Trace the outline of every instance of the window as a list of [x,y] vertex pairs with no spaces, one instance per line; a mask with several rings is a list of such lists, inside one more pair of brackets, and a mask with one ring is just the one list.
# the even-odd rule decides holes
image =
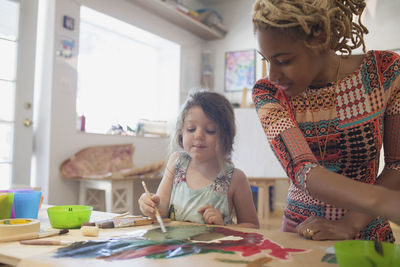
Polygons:
[[13,145],[14,125],[15,94],[17,58],[18,32],[19,4],[11,1],[0,0],[0,86],[0,178],[0,188],[7,188],[10,184],[11,178]]
[[83,115],[85,119],[85,131],[93,133],[108,133],[113,126],[121,125],[125,129],[136,129],[137,123],[142,119],[158,121],[168,121],[176,117],[179,107],[180,46],[172,42],[104,14],[82,6],[80,12],[80,28],[78,66],[78,79],[77,112],[79,119]]

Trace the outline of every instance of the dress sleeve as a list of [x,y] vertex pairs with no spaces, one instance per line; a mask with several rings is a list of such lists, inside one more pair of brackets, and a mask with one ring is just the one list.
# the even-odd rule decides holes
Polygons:
[[385,168],[392,169],[400,171],[400,55],[389,52],[383,55],[381,63],[383,87],[389,95],[384,117],[384,140],[383,138],[384,148]]
[[311,151],[306,141],[302,132],[299,128],[290,109],[289,103],[285,95],[282,91],[267,80],[259,80],[254,86],[252,95],[259,118],[269,143],[276,156],[289,177],[295,185],[306,190],[306,183],[308,174],[311,169],[319,165],[317,160]]

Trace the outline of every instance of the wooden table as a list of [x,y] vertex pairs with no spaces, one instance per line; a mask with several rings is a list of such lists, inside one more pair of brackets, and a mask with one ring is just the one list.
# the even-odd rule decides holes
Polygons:
[[[260,253],[246,257],[237,252],[233,254],[210,253],[186,256],[170,259],[161,259],[153,260],[142,257],[134,259],[124,260],[107,261],[99,259],[54,258],[53,254],[60,246],[21,245],[19,242],[10,242],[6,243],[0,243],[0,263],[23,267],[26,266],[32,267],[37,266],[83,266],[87,267],[94,266],[174,266],[206,266],[210,267],[215,266],[227,266],[231,267],[240,266],[246,266],[246,263],[236,264],[227,261],[245,262],[243,261],[253,261],[267,256],[270,257],[270,250],[264,250]],[[308,249],[308,251],[303,253],[290,253],[290,260],[283,260],[276,258],[266,264],[271,267],[278,266],[320,266],[333,267],[338,264],[330,264],[320,261],[327,252],[327,249],[331,249],[335,242],[331,241],[325,241],[325,242],[306,240],[293,233],[283,233],[278,231],[249,229],[245,228],[230,227],[224,226],[227,228],[243,232],[253,232],[262,234],[265,240],[269,240],[277,244],[283,248]],[[52,239],[80,241],[87,240],[105,239],[130,233],[135,231],[154,228],[159,226],[155,225],[139,226],[115,229],[101,229],[99,237],[86,237],[82,236],[79,229],[71,230],[68,234],[47,238]],[[49,222],[47,217],[46,206],[40,210],[39,216],[41,223],[41,228],[44,230],[49,228]],[[92,212],[91,221],[110,218],[116,214],[100,212]],[[191,223],[175,222],[166,225],[187,225]],[[225,259],[225,262],[218,261],[218,259]]]
[[285,179],[287,180],[289,178],[281,177],[248,177],[248,178],[250,185],[258,187],[257,206],[257,211],[260,224],[267,224],[268,222],[269,217],[270,213],[270,198],[269,191],[270,187],[274,186],[277,180],[281,180]]

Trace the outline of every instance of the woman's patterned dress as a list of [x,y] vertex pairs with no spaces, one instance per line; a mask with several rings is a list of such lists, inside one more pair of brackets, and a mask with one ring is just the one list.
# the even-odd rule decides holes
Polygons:
[[[291,181],[289,189],[282,228],[285,231],[293,231],[296,226],[310,216],[317,216],[332,220],[339,220],[348,210],[336,207],[312,197],[307,190],[307,175],[311,168],[322,164],[321,160],[319,142],[323,152],[327,133],[329,127],[324,164],[326,168],[354,180],[374,184],[378,178],[379,158],[382,142],[384,146],[385,168],[400,170],[400,77],[399,73],[400,55],[387,51],[369,51],[356,71],[339,81],[321,88],[308,88],[306,92],[293,97],[287,97],[282,91],[267,80],[259,80],[253,88],[253,99],[261,122],[270,145],[286,172]],[[388,220],[378,217],[371,221],[356,237],[360,239],[375,239],[381,241],[395,241]]]

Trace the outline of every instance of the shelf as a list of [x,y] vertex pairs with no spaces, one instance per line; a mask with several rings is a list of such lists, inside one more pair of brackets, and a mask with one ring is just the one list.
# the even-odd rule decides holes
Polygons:
[[212,29],[206,25],[198,21],[182,11],[178,10],[175,6],[164,2],[160,0],[130,0],[135,3],[149,11],[156,14],[165,19],[183,28],[205,40],[223,39],[224,35]]

